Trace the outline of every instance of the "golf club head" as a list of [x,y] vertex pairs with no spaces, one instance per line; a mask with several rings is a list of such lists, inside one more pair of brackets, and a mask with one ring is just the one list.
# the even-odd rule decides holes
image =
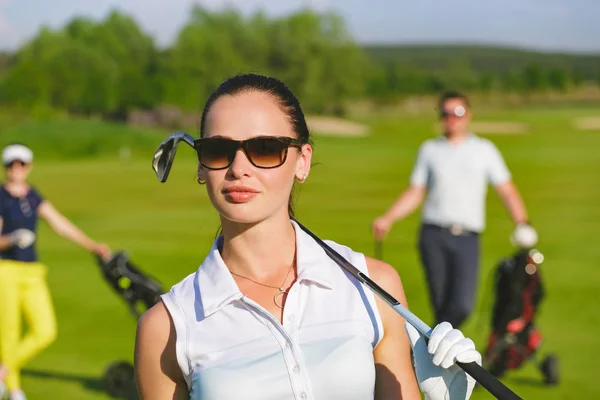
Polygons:
[[194,138],[190,135],[184,132],[175,132],[170,135],[164,140],[163,140],[154,153],[152,163],[152,167],[156,174],[160,182],[164,183],[167,179],[171,169],[176,153],[179,142],[183,141],[191,147],[194,148]]

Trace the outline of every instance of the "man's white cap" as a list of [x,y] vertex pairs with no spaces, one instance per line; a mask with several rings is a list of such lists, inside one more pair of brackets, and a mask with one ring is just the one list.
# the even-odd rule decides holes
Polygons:
[[15,144],[7,146],[3,151],[2,154],[2,159],[4,166],[14,161],[21,161],[28,164],[33,161],[33,154],[32,150],[25,146],[20,144]]

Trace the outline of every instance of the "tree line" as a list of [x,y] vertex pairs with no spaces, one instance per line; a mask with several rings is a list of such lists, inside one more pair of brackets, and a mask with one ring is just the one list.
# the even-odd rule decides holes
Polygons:
[[172,44],[166,48],[159,48],[151,36],[144,32],[131,16],[114,10],[101,22],[83,17],[74,18],[59,29],[42,28],[37,35],[12,54],[0,54],[0,103],[29,109],[43,107],[60,109],[79,114],[93,114],[113,118],[124,118],[134,109],[150,110],[160,105],[174,105],[182,110],[198,112],[209,94],[224,78],[240,72],[260,72],[283,79],[299,97],[309,112],[341,113],[347,101],[358,98],[391,99],[414,94],[433,93],[449,88],[471,91],[514,91],[525,92],[549,89],[566,91],[592,79],[600,81],[600,57],[587,61],[585,68],[573,67],[572,59],[559,63],[542,63],[532,57],[523,65],[512,64],[498,70],[497,54],[492,51],[484,60],[446,48],[424,50],[414,49],[407,53],[401,49],[359,45],[353,39],[340,16],[333,13],[318,13],[307,9],[273,19],[260,12],[246,17],[232,7],[215,12],[197,5],[191,8],[189,18]]

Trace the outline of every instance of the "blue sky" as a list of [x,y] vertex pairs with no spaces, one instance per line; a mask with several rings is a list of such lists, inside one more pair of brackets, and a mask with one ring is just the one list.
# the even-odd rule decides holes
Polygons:
[[[547,50],[564,50],[574,52],[600,52],[600,0],[411,0],[230,0],[226,2],[248,13],[259,7],[274,15],[280,15],[308,5],[318,9],[332,9],[343,15],[354,38],[360,42],[451,42],[492,43]],[[193,3],[199,2],[211,8],[221,7],[226,1],[219,0],[0,0],[0,50],[10,50],[34,35],[43,23],[57,28],[76,15],[85,15],[101,19],[110,9],[118,8],[134,16],[146,32],[154,36],[159,44],[164,45],[172,41],[181,26],[185,23],[188,10]]]

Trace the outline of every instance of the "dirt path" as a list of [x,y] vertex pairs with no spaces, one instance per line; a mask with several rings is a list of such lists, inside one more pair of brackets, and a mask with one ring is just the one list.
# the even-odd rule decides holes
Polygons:
[[369,135],[369,128],[365,125],[351,121],[345,120],[340,118],[317,116],[308,116],[306,117],[309,130],[316,135],[332,136],[345,137],[363,137]]
[[595,116],[593,117],[586,117],[578,118],[573,121],[573,125],[576,129],[583,130],[600,130],[600,116]]

